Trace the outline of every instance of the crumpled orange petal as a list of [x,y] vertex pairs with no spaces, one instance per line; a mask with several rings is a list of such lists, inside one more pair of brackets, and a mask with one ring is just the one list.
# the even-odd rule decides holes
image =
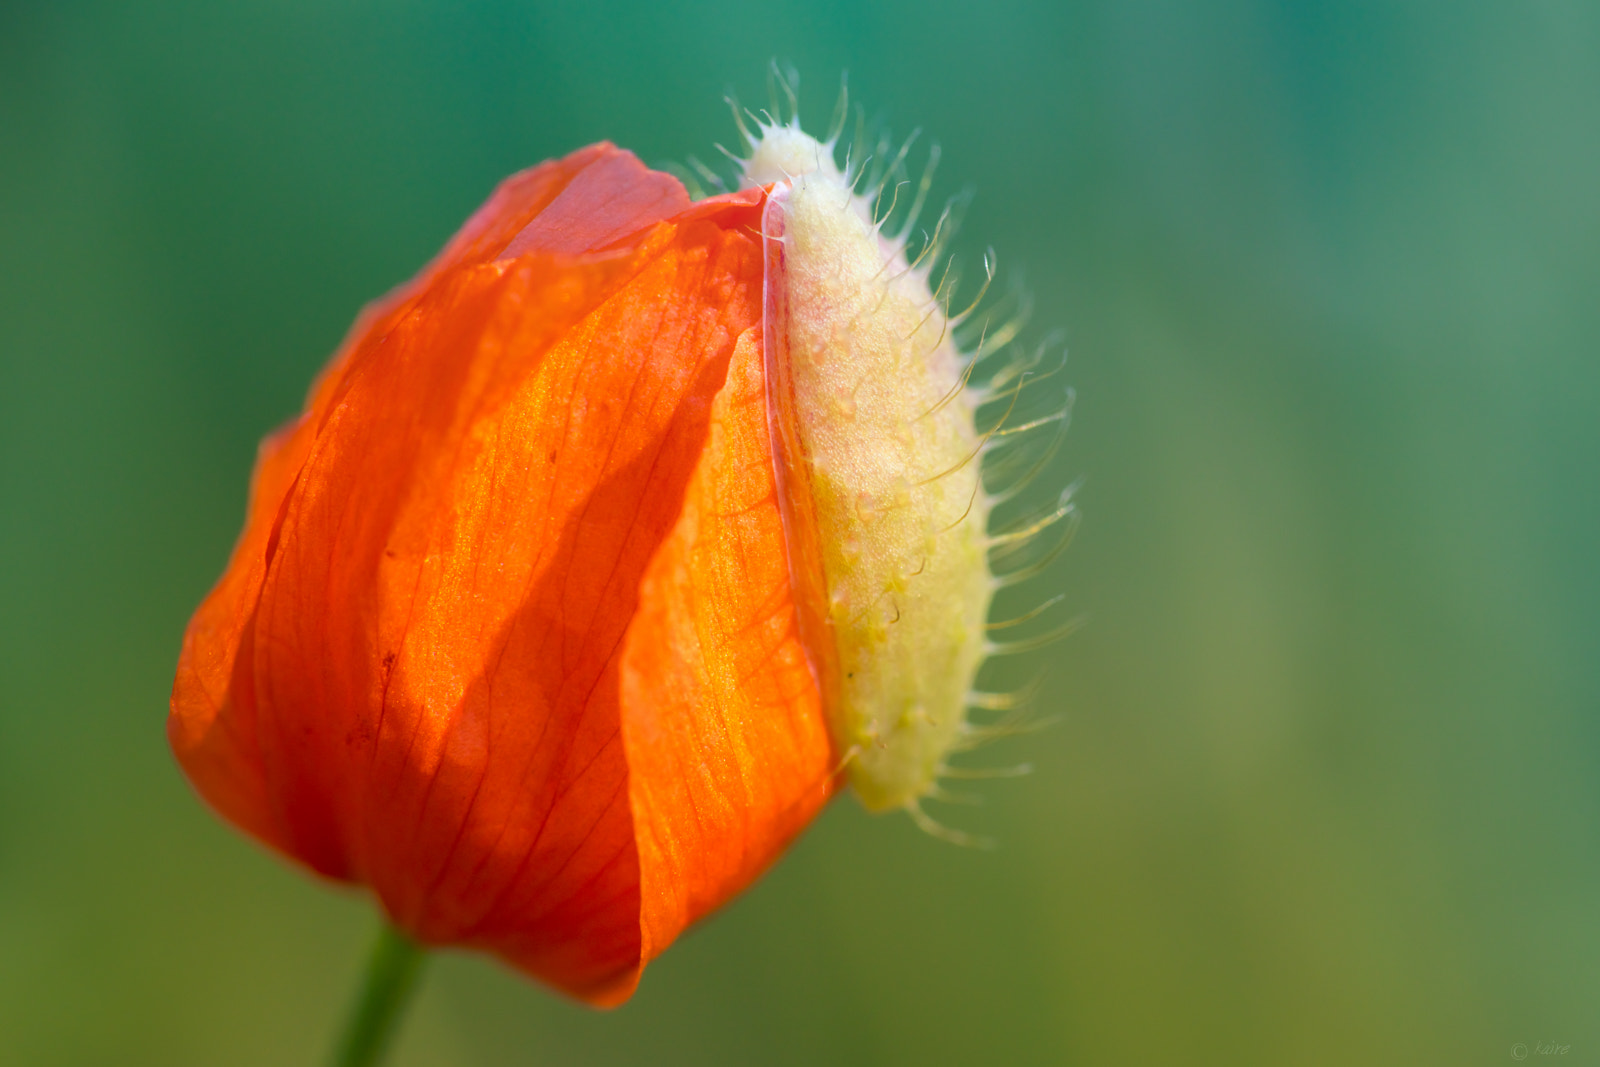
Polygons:
[[604,144],[509,179],[421,276],[367,313],[312,392],[305,415],[262,445],[244,532],[227,569],[184,635],[168,735],[193,784],[229,821],[328,877],[371,885],[393,921],[427,943],[479,946],[576,995],[604,1005],[628,996],[644,963],[767,866],[832,793],[835,763],[810,666],[798,641],[762,394],[760,190],[691,205],[680,184]]
[[689,487],[681,517],[645,576],[641,606],[628,640],[622,671],[624,734],[640,858],[646,959],[664,949],[684,927],[748,884],[813,817],[832,793],[833,756],[818,689],[801,637],[789,579],[768,428],[760,330],[751,328],[741,339],[714,407],[711,434]]

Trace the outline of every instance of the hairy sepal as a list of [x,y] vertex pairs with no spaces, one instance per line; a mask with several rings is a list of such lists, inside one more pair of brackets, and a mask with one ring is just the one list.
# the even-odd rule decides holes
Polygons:
[[909,267],[899,244],[880,238],[866,203],[834,165],[831,151],[792,127],[767,128],[746,170],[750,180],[771,183],[763,224],[766,253],[764,325],[771,419],[794,581],[815,669],[851,785],[868,809],[912,808],[934,791],[946,756],[962,738],[968,694],[985,655],[984,628],[993,586],[986,556],[987,501],[979,481],[981,440],[973,425],[973,403],[962,391],[963,362],[922,271]]

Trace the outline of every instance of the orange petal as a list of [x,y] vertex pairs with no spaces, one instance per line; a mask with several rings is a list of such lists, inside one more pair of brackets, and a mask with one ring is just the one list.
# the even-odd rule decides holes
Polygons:
[[396,919],[429,942],[481,944],[582,995],[629,978],[639,961],[638,876],[617,712],[617,660],[645,566],[676,519],[736,337],[759,315],[759,252],[750,236],[700,221],[683,228],[661,226],[639,254],[577,263],[540,256],[448,273],[390,334],[388,355],[353,373],[294,492],[263,594],[256,634],[256,671],[268,781],[296,853],[319,869],[371,883]]
[[657,955],[689,924],[734,895],[769,865],[830,797],[837,758],[829,739],[816,683],[798,632],[768,430],[761,329],[754,326],[741,337],[713,408],[709,438],[688,487],[681,516],[644,577],[639,611],[630,629],[622,667],[622,724],[639,852],[644,960]]
[[371,884],[396,922],[429,943],[478,945],[596,1004],[626,998],[644,962],[760,872],[831,794],[834,761],[811,672],[796,633],[766,422],[760,331],[759,190],[690,205],[677,183],[604,144],[509,180],[418,279],[367,311],[314,390],[301,421],[263,446],[245,532],[226,573],[187,632],[169,726],[175,750],[199,790],[231,820],[327,876]]

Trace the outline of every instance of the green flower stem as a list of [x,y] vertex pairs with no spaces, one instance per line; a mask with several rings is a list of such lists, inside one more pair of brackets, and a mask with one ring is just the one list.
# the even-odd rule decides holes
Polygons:
[[372,1067],[380,1062],[394,1033],[417,982],[427,951],[403,933],[385,922],[371,951],[360,991],[346,1019],[340,1041],[330,1062],[333,1067]]

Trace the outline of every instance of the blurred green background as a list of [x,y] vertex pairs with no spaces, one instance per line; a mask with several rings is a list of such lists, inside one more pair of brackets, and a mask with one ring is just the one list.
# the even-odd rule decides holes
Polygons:
[[1065,329],[1078,412],[1051,484],[1085,476],[1081,536],[1036,590],[1063,591],[1089,627],[1046,655],[1052,730],[1004,743],[988,762],[1033,761],[1032,778],[983,785],[987,805],[946,816],[1003,842],[994,853],[954,848],[841,800],[767,879],[652,966],[636,999],[614,1014],[583,1010],[477,957],[439,957],[402,1036],[396,1064],[1494,1064],[1554,1040],[1572,1063],[1600,1063],[1600,215],[1600,9],[1587,0],[1432,4],[1152,3],[589,3],[0,3],[0,1064],[293,1064],[319,1061],[374,922],[363,899],[313,883],[222,827],[190,794],[163,742],[165,704],[183,623],[221,569],[239,524],[255,440],[290,414],[361,304],[409,276],[508,172],[605,137],[660,165],[734,140],[722,93],[763,102],[768,58],[793,60],[819,123],[846,68],[855,97],[897,130],[923,124],[945,148],[942,189],[977,191],[957,251],[971,262],[989,242],[1038,297],[1038,325]]

